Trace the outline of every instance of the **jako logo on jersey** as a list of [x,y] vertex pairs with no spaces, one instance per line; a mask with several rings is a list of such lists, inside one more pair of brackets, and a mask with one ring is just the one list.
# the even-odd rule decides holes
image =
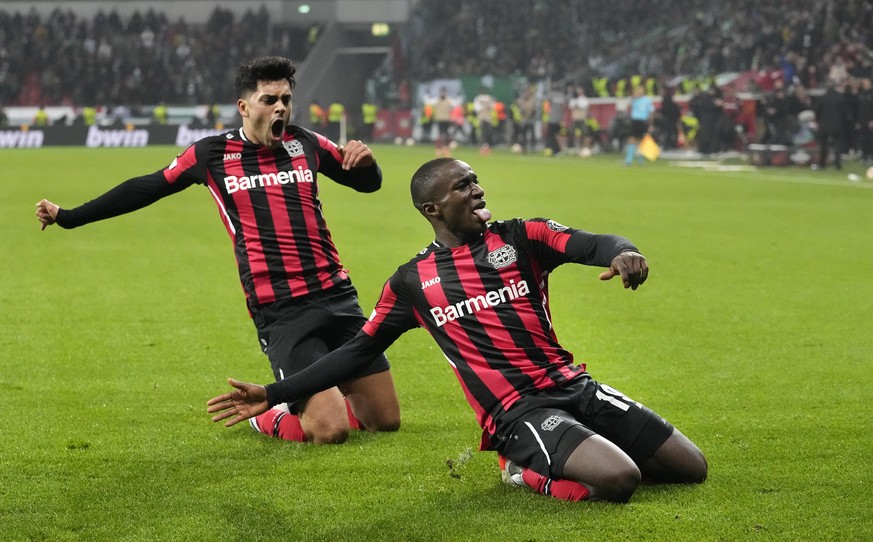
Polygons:
[[235,152],[233,153],[225,153],[224,156],[223,161],[239,160],[242,156],[241,152]]
[[505,245],[491,252],[487,255],[487,259],[491,265],[498,269],[500,269],[508,266],[515,262],[517,257],[516,251],[512,245]]
[[541,425],[541,429],[545,431],[553,431],[563,420],[559,417],[554,415],[547,418]]
[[266,187],[276,185],[282,185],[290,183],[310,183],[314,182],[314,177],[312,171],[299,166],[295,170],[249,176],[238,177],[231,175],[224,178],[225,185],[228,195],[240,190],[247,190],[259,187]]
[[546,224],[548,228],[552,230],[557,232],[561,232],[565,231],[569,228],[558,223],[553,220],[547,220]]
[[517,284],[511,280],[509,285],[496,290],[487,292],[482,295],[476,296],[446,307],[431,307],[430,312],[438,327],[462,317],[513,300],[530,292],[528,285],[524,279]]
[[290,157],[294,157],[299,156],[304,154],[304,150],[302,144],[297,140],[292,140],[283,142],[283,146],[288,153]]
[[440,283],[441,279],[439,276],[435,277],[435,278],[424,281],[423,280],[421,284],[422,286],[422,290],[429,287]]

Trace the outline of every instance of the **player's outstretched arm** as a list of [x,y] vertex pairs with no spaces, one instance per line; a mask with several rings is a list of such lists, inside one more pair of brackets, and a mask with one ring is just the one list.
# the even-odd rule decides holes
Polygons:
[[59,206],[45,199],[43,199],[36,204],[36,215],[41,224],[41,230],[44,230],[48,226],[55,224]]
[[240,422],[266,412],[269,408],[265,386],[242,382],[229,378],[228,383],[235,389],[230,393],[224,394],[214,397],[207,402],[207,413],[217,414],[211,418],[215,422],[227,419],[224,425],[230,427]]
[[648,266],[645,257],[638,252],[630,251],[624,251],[613,259],[608,269],[599,275],[600,280],[609,280],[618,275],[621,277],[624,288],[630,288],[635,291],[640,285],[644,283],[648,275]]

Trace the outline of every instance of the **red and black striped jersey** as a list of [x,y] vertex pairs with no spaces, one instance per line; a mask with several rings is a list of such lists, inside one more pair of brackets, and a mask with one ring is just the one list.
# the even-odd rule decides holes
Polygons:
[[135,210],[194,184],[206,185],[216,203],[221,218],[233,243],[240,279],[250,307],[282,299],[295,298],[327,289],[347,278],[325,220],[318,194],[318,174],[323,174],[336,182],[362,192],[373,192],[381,187],[382,173],[377,165],[343,170],[341,157],[335,144],[319,134],[293,125],[287,127],[282,145],[273,149],[247,141],[242,128],[201,139],[184,150],[166,167],[154,173],[129,180],[90,202],[71,210],[60,210],[57,219],[59,226],[70,228]]
[[407,329],[420,326],[426,328],[441,349],[456,375],[485,435],[493,434],[494,418],[507,410],[522,396],[561,385],[585,372],[585,366],[573,364],[573,355],[559,344],[551,321],[548,292],[548,275],[555,267],[568,262],[608,266],[614,256],[625,250],[636,250],[628,240],[618,236],[598,235],[565,227],[551,220],[541,219],[524,220],[516,219],[491,224],[478,242],[451,248],[444,247],[435,242],[398,270],[387,282],[372,315],[362,331],[371,336],[393,340]]

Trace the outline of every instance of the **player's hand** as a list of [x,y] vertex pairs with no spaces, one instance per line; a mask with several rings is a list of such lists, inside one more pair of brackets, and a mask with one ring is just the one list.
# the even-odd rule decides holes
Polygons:
[[43,230],[50,225],[55,224],[59,208],[60,207],[45,199],[44,199],[36,204],[36,215],[41,224],[41,230]]
[[635,291],[640,285],[644,283],[648,275],[648,266],[645,257],[637,252],[629,251],[621,253],[613,259],[608,269],[599,275],[600,280],[609,280],[618,275],[621,277],[624,288],[630,288]]
[[224,425],[230,427],[240,422],[266,412],[269,408],[265,386],[241,382],[228,378],[228,383],[236,389],[230,393],[219,395],[207,401],[207,413],[217,414],[211,418],[215,422],[227,419]]
[[359,140],[351,140],[345,145],[337,148],[342,158],[342,169],[349,170],[356,167],[366,167],[374,164],[374,158],[371,149],[365,144]]

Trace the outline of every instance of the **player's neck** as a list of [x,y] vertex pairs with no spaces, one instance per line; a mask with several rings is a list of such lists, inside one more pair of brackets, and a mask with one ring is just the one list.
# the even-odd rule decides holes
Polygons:
[[264,147],[274,148],[279,146],[281,142],[272,141],[266,142],[260,141],[257,137],[253,136],[254,132],[251,128],[246,129],[246,126],[242,126],[240,130],[245,140],[252,144]]
[[440,246],[448,248],[454,248],[473,243],[482,238],[482,234],[478,234],[465,236],[457,235],[447,231],[437,232],[435,239],[435,242]]

